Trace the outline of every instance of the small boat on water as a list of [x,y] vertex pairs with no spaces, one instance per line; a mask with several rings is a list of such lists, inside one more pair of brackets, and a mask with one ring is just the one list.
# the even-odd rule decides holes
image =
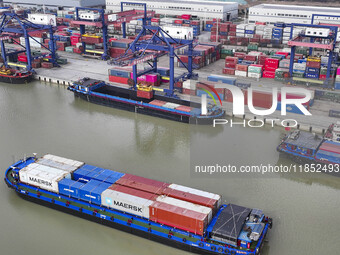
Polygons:
[[13,69],[3,67],[1,68],[0,69],[0,82],[15,84],[23,84],[31,82],[33,78],[33,73],[29,71],[21,71]]

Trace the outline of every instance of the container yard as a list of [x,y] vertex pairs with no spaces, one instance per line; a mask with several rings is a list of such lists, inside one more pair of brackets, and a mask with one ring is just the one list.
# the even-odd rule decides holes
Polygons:
[[[0,9],[1,25],[0,111],[3,146],[0,146],[4,183],[23,199],[34,203],[23,201],[2,186],[5,221],[0,222],[8,232],[1,243],[5,253],[26,254],[44,254],[57,248],[50,240],[60,239],[62,253],[105,254],[114,247],[120,254],[180,254],[186,251],[201,254],[247,254],[284,255],[304,251],[308,254],[332,254],[337,250],[336,241],[328,236],[338,236],[338,208],[333,205],[337,203],[340,184],[340,34],[339,7],[295,5],[258,4],[246,2],[177,0],[170,3],[159,1],[125,2],[108,0],[104,6],[88,2],[65,6],[38,6],[5,3]],[[75,235],[80,245],[68,243]],[[19,244],[14,247],[9,245],[16,237]],[[38,152],[31,157],[25,156],[28,151]],[[83,218],[100,224],[84,223]],[[39,251],[35,246],[35,240],[40,240]],[[73,160],[53,154],[77,158]],[[17,229],[22,229],[23,236],[19,236]],[[78,217],[73,217],[56,211],[61,211]]]

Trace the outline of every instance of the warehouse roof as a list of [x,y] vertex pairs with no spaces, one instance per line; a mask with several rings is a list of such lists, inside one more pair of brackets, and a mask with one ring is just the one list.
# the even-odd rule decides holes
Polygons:
[[238,2],[232,2],[214,1],[207,1],[189,0],[175,0],[171,1],[165,0],[143,0],[145,1],[140,1],[140,3],[146,3],[153,2],[158,3],[162,2],[169,3],[176,3],[187,4],[212,5],[212,6],[219,5],[219,6],[224,5],[238,4]]
[[313,11],[316,13],[314,14],[319,14],[321,12],[328,12],[332,13],[337,14],[340,12],[340,8],[330,7],[311,6],[293,5],[286,5],[268,4],[262,4],[251,7],[252,8],[272,9],[279,11],[280,10],[303,11],[309,12]]
[[220,214],[214,226],[211,234],[220,237],[224,238],[222,239],[230,238],[237,239],[240,233],[245,222],[251,211],[251,209],[236,205],[232,204],[229,204]]

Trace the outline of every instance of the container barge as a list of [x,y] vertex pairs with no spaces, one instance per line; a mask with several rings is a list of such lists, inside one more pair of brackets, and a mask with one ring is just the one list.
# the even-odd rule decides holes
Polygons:
[[[315,134],[298,130],[290,133],[284,137],[280,144],[277,148],[278,151],[283,153],[291,158],[295,161],[299,163],[310,163],[333,164],[340,165],[340,123],[329,125],[329,127],[325,135],[321,137]],[[336,175],[340,176],[340,171],[333,171],[332,173]]]
[[263,245],[268,229],[272,227],[272,219],[265,216],[261,210],[248,208],[232,204],[221,204],[221,196],[200,190],[191,188],[176,184],[172,184],[101,168],[73,160],[47,154],[40,158],[33,156],[16,162],[7,169],[4,179],[9,188],[14,189],[19,196],[27,200],[90,220],[183,250],[201,254],[243,254],[252,255],[259,254]]
[[225,116],[225,111],[221,108],[214,105],[208,105],[206,115],[201,115],[201,104],[177,98],[165,96],[151,90],[134,90],[132,89],[109,85],[103,81],[87,78],[83,78],[69,86],[68,90],[74,92],[74,95],[87,101],[102,105],[153,116],[181,122],[197,124],[207,124],[212,123],[214,119],[218,119]]

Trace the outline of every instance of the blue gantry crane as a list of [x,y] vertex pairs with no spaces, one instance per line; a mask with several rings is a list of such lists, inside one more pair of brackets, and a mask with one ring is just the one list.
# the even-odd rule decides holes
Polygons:
[[[12,12],[5,12],[0,19],[0,39],[1,51],[4,64],[7,68],[12,65],[13,66],[26,67],[27,70],[32,71],[32,61],[37,58],[42,58],[47,56],[51,56],[50,61],[55,65],[53,66],[58,66],[57,61],[56,47],[53,34],[54,34],[54,27],[51,25],[45,25],[35,24],[31,22],[23,17],[16,14]],[[48,48],[31,36],[30,37],[30,32],[34,32],[37,31],[48,31],[50,39],[50,43]],[[31,52],[30,39],[40,44],[42,48],[48,49],[48,53],[41,55],[33,57]],[[27,66],[12,63],[8,61],[8,57],[12,55],[16,55],[25,52],[27,56]],[[9,39],[13,39],[17,44],[21,46],[25,50],[19,50],[7,51],[5,45],[4,41]],[[22,36],[25,38],[25,45],[21,45],[16,39]]]
[[[198,74],[194,74],[192,68],[193,46],[193,40],[181,39],[174,38],[160,27],[156,26],[147,26],[143,26],[143,28],[135,39],[123,55],[117,58],[110,60],[108,64],[123,66],[133,66],[133,89],[137,89],[137,78],[142,75],[152,72],[157,72],[157,58],[165,55],[169,55],[169,63],[170,71],[169,88],[163,90],[167,96],[175,97],[174,90],[174,84],[179,81],[189,79],[196,78]],[[188,64],[183,63],[176,53],[176,50],[184,47],[188,47]],[[188,71],[175,78],[174,69],[175,71],[174,61],[175,57]],[[147,62],[151,68],[138,72],[136,64]],[[148,39],[143,38],[144,34],[148,34]],[[148,62],[152,60],[152,64]]]
[[[307,24],[303,24],[293,23],[291,25],[290,40],[288,44],[291,48],[290,64],[289,71],[292,77],[294,61],[296,47],[309,47],[309,55],[312,55],[314,47],[315,48],[328,50],[328,55],[327,72],[326,77],[328,81],[330,79],[332,64],[334,59],[333,58],[334,50],[336,43],[337,36],[337,32],[338,28],[334,26],[329,25]],[[317,34],[312,36],[308,35],[304,33],[300,34],[295,38],[293,38],[293,29],[298,26],[299,27],[303,27],[321,29],[328,29],[332,32],[326,36],[321,36]],[[314,21],[314,14],[312,17],[312,24]],[[320,15],[323,16],[330,16],[328,15]]]

